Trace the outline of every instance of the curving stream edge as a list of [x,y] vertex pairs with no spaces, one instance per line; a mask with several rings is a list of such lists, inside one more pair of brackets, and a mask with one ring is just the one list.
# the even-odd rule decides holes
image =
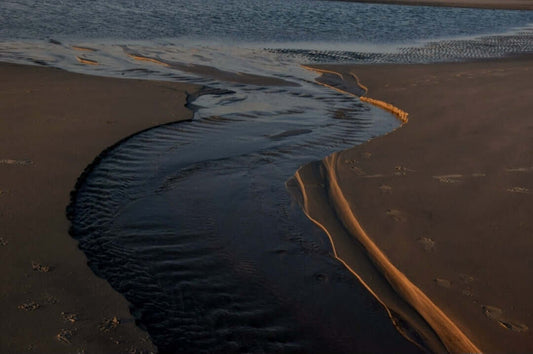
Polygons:
[[[393,265],[387,257],[377,246],[361,225],[338,183],[336,168],[339,156],[337,152],[318,162],[311,163],[300,168],[287,186],[297,198],[306,216],[327,234],[332,246],[335,258],[341,262],[385,308],[395,326],[407,339],[423,348],[436,352],[469,353],[477,353],[482,352],[441,309],[397,268]],[[364,95],[358,96],[354,93],[343,90],[327,80],[316,79],[318,83],[338,91],[355,96],[361,100],[390,111],[404,124],[408,122],[408,113],[386,102],[366,97],[368,89],[360,83],[358,77],[350,72],[351,78],[346,78],[340,73],[333,71],[304,66],[305,68],[324,75],[329,75],[342,81],[353,80],[357,86],[364,91]],[[295,184],[299,189],[292,188]]]

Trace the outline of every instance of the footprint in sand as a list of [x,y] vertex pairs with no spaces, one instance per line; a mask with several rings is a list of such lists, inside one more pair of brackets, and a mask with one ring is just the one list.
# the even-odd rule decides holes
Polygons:
[[363,176],[367,174],[361,169],[361,168],[357,166],[358,161],[356,160],[345,160],[344,163],[348,165],[350,165],[350,169],[357,175],[359,176]]
[[34,301],[29,301],[31,302],[24,303],[18,306],[17,308],[24,311],[31,312],[36,310],[40,308],[40,305]]
[[[443,278],[435,278],[434,280],[437,285],[443,288],[448,288],[446,289],[452,288],[453,284],[453,282],[447,279]],[[473,290],[469,287],[464,288],[466,289],[461,290],[461,293],[465,296],[470,297],[474,296]]]
[[484,315],[488,318],[496,322],[501,326],[507,329],[518,332],[523,332],[528,331],[528,326],[524,324],[515,321],[507,318],[504,315],[504,311],[497,307],[493,306],[483,305],[482,308]]
[[364,178],[382,178],[386,176],[383,174],[374,174],[372,175],[367,175],[361,176]]
[[361,155],[362,158],[366,159],[370,159],[372,157],[372,153],[368,152],[362,152]]
[[442,278],[435,278],[434,280],[438,286],[445,288],[451,288],[452,284],[450,280]]
[[113,318],[109,319],[104,319],[104,321],[100,323],[99,327],[98,327],[101,332],[108,332],[118,327],[120,323],[120,321],[115,315]]
[[61,312],[61,318],[66,322],[75,323],[77,320],[78,322],[78,314],[74,313]]
[[33,261],[32,262],[32,268],[34,271],[46,273],[52,270],[52,268],[51,267],[47,265],[43,265],[37,262]]
[[360,168],[356,166],[352,166],[350,167],[353,172],[358,176],[363,176],[367,174]]
[[473,173],[469,175],[456,174],[452,174],[444,175],[433,176],[433,178],[438,180],[438,182],[451,184],[463,182],[463,179],[469,177],[479,178],[480,177],[484,177],[487,175],[484,173]]
[[474,281],[474,277],[470,275],[462,273],[460,275],[459,273],[459,278],[463,283],[468,284],[472,283]]
[[527,194],[531,192],[530,191],[529,189],[524,187],[520,187],[516,186],[517,187],[513,187],[507,188],[507,190],[508,192],[517,193]]
[[30,160],[23,160],[5,159],[0,159],[0,164],[15,165],[25,166],[26,165],[32,165],[34,161]]
[[438,180],[438,181],[442,183],[446,183],[450,184],[462,182],[463,175],[459,174],[449,174],[451,175],[447,175],[433,176],[433,178]]
[[379,186],[380,191],[384,194],[391,194],[392,192],[392,187],[388,185],[387,185],[384,184]]
[[461,293],[465,296],[470,297],[474,296],[473,290],[469,288],[466,288],[461,291]]
[[459,275],[459,280],[463,283],[464,287],[464,289],[460,292],[465,296],[470,297],[474,297],[474,292],[470,284],[475,280],[473,276],[467,274],[461,273]]
[[416,172],[416,171],[400,165],[399,166],[395,166],[395,170],[394,175],[397,176],[404,176],[408,174],[406,173],[412,172]]
[[506,172],[516,172],[520,173],[529,172],[533,172],[533,166],[531,167],[526,167],[508,168],[507,167]]
[[386,212],[386,214],[392,218],[393,218],[394,221],[399,222],[405,222],[406,220],[405,214],[402,212],[396,209],[388,209]]
[[417,241],[423,248],[426,252],[434,251],[435,249],[435,242],[433,239],[426,237],[420,237]]
[[67,344],[71,344],[71,340],[74,333],[73,330],[65,329],[61,329],[59,333],[56,335],[56,339],[61,342]]
[[43,297],[43,302],[48,305],[53,305],[58,303],[60,301],[57,298],[49,294],[44,294]]

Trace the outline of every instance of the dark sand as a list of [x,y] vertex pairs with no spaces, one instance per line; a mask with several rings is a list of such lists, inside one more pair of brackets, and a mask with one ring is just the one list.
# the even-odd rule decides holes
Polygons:
[[533,0],[344,0],[342,1],[369,3],[377,3],[401,5],[428,6],[453,7],[473,8],[494,9],[525,10],[533,10]]
[[[338,217],[343,218],[343,213],[354,215],[365,233],[401,273],[417,287],[481,350],[487,352],[533,352],[533,310],[531,273],[533,269],[533,100],[533,56],[521,58],[469,63],[418,65],[328,65],[320,68],[342,73],[346,76],[353,72],[369,90],[367,96],[393,104],[409,113],[408,123],[394,132],[328,158],[322,166],[322,176],[308,179],[308,191],[323,183],[329,187],[329,205],[313,206],[312,218],[326,221],[329,207],[336,209]],[[348,205],[341,205],[333,190],[337,183]],[[388,276],[398,294],[403,280],[394,280],[391,272]],[[437,313],[429,307],[422,306],[420,312],[426,311],[425,317]],[[356,233],[344,218],[344,227],[357,237]],[[385,268],[374,256],[374,263],[383,273]],[[340,237],[337,250],[344,244]]]
[[0,353],[36,352],[41,353],[121,353],[133,351],[155,351],[146,333],[136,327],[125,299],[111,288],[107,282],[96,277],[86,264],[86,258],[68,232],[69,224],[64,211],[69,202],[69,195],[82,171],[101,151],[129,135],[158,124],[191,118],[191,112],[184,108],[185,91],[194,91],[198,88],[188,84],[104,78],[80,75],[48,68],[0,64],[0,257],[0,314]]

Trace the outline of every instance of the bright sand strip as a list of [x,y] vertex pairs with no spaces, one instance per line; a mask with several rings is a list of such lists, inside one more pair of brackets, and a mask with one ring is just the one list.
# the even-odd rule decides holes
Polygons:
[[134,350],[155,351],[145,333],[136,327],[125,299],[113,290],[106,281],[96,277],[86,264],[87,260],[68,233],[69,224],[64,210],[70,201],[69,195],[82,171],[103,150],[123,138],[141,130],[164,123],[191,118],[191,112],[184,107],[186,90],[195,91],[197,87],[186,84],[133,80],[125,80],[86,76],[48,68],[0,64],[0,212],[0,314],[0,353],[34,352],[43,353],[126,353]]
[[493,9],[527,10],[533,10],[533,0],[344,0],[342,1],[369,3],[376,3],[400,5],[430,6],[451,7],[476,8]]
[[[318,174],[303,181],[304,194],[321,185],[326,185],[328,203],[315,208],[310,216],[317,220],[334,210],[348,232],[359,239],[377,267],[401,298],[412,305],[441,337],[449,350],[460,352],[475,351],[456,345],[457,332],[452,331],[452,345],[442,337],[451,328],[434,308],[425,306],[426,298],[435,305],[471,343],[486,352],[533,352],[533,336],[529,327],[533,326],[533,285],[531,278],[533,251],[533,116],[533,57],[525,58],[469,63],[417,65],[323,66],[319,68],[342,73],[345,77],[353,73],[369,88],[368,95],[401,108],[409,113],[409,122],[394,132],[325,159]],[[409,283],[421,290],[422,294],[412,293]],[[334,245],[340,254],[344,242]],[[397,268],[399,275],[389,266]]]

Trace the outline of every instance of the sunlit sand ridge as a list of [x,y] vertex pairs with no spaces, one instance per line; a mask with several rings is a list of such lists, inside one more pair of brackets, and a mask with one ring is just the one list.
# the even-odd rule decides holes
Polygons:
[[169,66],[168,64],[161,61],[157,59],[144,56],[135,54],[128,53],[129,56],[134,59],[140,61],[150,62],[156,64],[158,64],[164,66]]
[[95,50],[95,49],[87,47],[75,45],[70,46],[75,50],[79,51],[90,52],[94,52]]
[[[359,223],[337,182],[335,167],[339,155],[336,153],[324,159],[321,166],[321,170],[325,175],[304,173],[301,168],[295,176],[300,188],[303,201],[302,206],[307,216],[327,233],[331,241],[335,256],[339,260],[350,270],[389,311],[391,318],[396,322],[395,314],[400,316],[400,320],[406,321],[422,338],[423,344],[427,345],[430,349],[438,352],[442,350],[424,324],[418,318],[402,318],[402,315],[412,316],[409,306],[413,307],[416,311],[427,323],[440,339],[446,350],[455,353],[464,353],[481,352],[447,316],[418,288],[402,273],[395,267],[375,244]],[[348,245],[346,237],[330,231],[328,224],[324,224],[320,221],[323,211],[319,206],[309,207],[309,186],[319,184],[323,187],[330,205],[343,228],[359,242],[367,253],[369,260],[378,270],[397,294],[406,303],[396,300],[394,304],[387,303],[391,298],[381,283],[378,289],[373,288],[371,284],[378,284],[372,275],[365,274],[358,269],[358,265],[353,266],[354,259]],[[414,340],[400,326],[398,329],[409,339]],[[381,297],[383,293],[385,300]],[[316,198],[316,194],[311,197]]]
[[322,85],[330,88],[345,94],[350,94],[356,96],[362,101],[366,102],[386,110],[392,113],[403,123],[407,123],[408,119],[408,113],[389,103],[369,97],[366,97],[368,91],[367,87],[361,84],[358,78],[354,73],[350,73],[350,77],[346,77],[341,73],[321,68],[301,65],[306,69],[323,74],[321,75],[327,74],[335,76],[342,81],[353,81],[354,85],[351,87],[358,87],[365,91],[363,95],[356,95],[348,89],[341,89],[327,82],[327,80],[321,80],[322,78],[317,79],[317,82]]
[[76,56],[77,61],[81,63],[81,64],[92,65],[99,65],[99,63],[97,61],[85,58],[78,56]]
[[[416,342],[422,340],[420,344],[438,352],[443,351],[442,344],[447,351],[456,353],[473,352],[480,352],[479,348],[460,330],[456,324],[401,272],[391,263],[387,257],[376,245],[360,224],[337,182],[336,166],[339,154],[335,153],[324,159],[319,166],[308,165],[298,170],[295,176],[301,195],[300,202],[307,216],[327,233],[331,241],[335,256],[342,263],[361,281],[374,297],[388,309],[391,318],[399,330],[409,339]],[[385,281],[376,280],[372,266],[363,266],[353,251],[353,243],[349,238],[354,238],[362,247],[369,261]],[[388,110],[395,114],[402,122],[407,123],[407,113],[392,105],[382,101],[367,98],[366,101]],[[418,334],[414,336],[401,326],[396,316],[407,323]],[[322,74],[336,75],[342,80],[343,76],[336,72],[323,69],[308,68]],[[359,83],[358,77],[352,74],[352,78],[366,93],[368,89]],[[322,80],[321,84],[342,92],[343,90]],[[396,299],[384,283],[388,283],[392,289],[402,300]],[[432,334],[432,330],[440,338],[436,341]],[[417,315],[423,317],[422,322]],[[410,307],[416,311],[415,315]]]

